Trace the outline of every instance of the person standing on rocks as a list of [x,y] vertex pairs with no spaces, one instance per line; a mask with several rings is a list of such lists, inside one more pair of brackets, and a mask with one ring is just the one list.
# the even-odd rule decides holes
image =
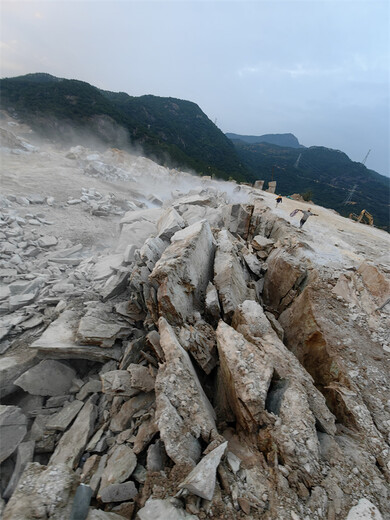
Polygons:
[[311,212],[311,208],[308,208],[308,211],[299,209],[298,212],[302,212],[303,214],[303,215],[300,221],[300,227],[301,229],[310,216],[318,216],[318,215]]
[[279,203],[283,202],[282,201],[282,196],[280,195],[278,195],[276,199],[276,206],[274,207],[277,207]]

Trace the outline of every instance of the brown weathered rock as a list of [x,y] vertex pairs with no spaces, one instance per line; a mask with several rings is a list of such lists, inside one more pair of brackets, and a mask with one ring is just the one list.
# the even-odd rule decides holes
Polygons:
[[206,373],[209,374],[213,370],[217,363],[216,341],[214,329],[208,323],[203,320],[198,320],[192,325],[185,324],[180,330],[179,336],[181,344],[185,350],[191,353],[194,358]]
[[155,401],[155,395],[153,391],[148,393],[140,393],[136,396],[130,399],[124,403],[118,413],[112,417],[110,425],[110,430],[114,432],[120,432],[128,428],[131,423],[134,414],[141,410],[145,410],[145,412],[152,406]]
[[231,233],[240,235],[242,238],[246,239],[248,236],[249,228],[254,207],[248,204],[233,204],[231,207],[230,222],[229,220],[228,228]]
[[132,449],[126,445],[121,445],[116,447],[108,459],[101,478],[99,493],[99,496],[107,486],[124,482],[130,477],[137,464],[137,459]]
[[127,370],[130,376],[130,382],[132,387],[145,392],[149,392],[154,390],[155,383],[155,379],[148,368],[140,365],[131,363],[127,368]]

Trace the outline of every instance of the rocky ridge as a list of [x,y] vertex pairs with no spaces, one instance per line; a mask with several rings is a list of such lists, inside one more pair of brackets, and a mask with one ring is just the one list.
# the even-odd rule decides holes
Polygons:
[[[72,518],[81,491],[88,488],[89,519],[226,519],[237,518],[303,520],[389,518],[390,430],[389,324],[390,268],[385,252],[390,244],[388,234],[346,220],[318,207],[321,223],[309,221],[302,232],[289,220],[287,208],[274,210],[274,197],[261,190],[198,178],[166,169],[118,150],[92,151],[81,146],[61,152],[33,146],[13,132],[18,126],[8,125],[2,151],[7,171],[1,203],[0,234],[0,324],[1,338],[0,381],[1,489],[4,520]],[[75,182],[54,194],[52,184],[38,194],[11,182],[27,164],[45,169],[55,155]]]

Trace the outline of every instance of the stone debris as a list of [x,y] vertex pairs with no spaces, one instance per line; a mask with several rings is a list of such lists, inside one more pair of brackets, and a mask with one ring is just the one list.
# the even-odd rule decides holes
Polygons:
[[[80,481],[90,497],[88,520],[130,518],[171,520],[229,518],[327,520],[389,517],[390,437],[389,371],[390,271],[385,259],[362,242],[359,251],[339,245],[336,253],[316,252],[318,233],[309,228],[303,233],[274,213],[274,198],[249,186],[234,185],[167,169],[146,159],[115,149],[96,152],[78,145],[62,155],[68,174],[73,168],[89,182],[83,189],[78,182],[67,192],[5,194],[0,196],[0,461],[0,506],[5,520],[47,520],[69,518]],[[5,153],[16,160],[41,154],[22,139],[5,133]],[[84,234],[83,221],[99,231],[99,237]],[[348,250],[348,262],[331,262],[344,251]],[[65,225],[78,222],[71,240]]]

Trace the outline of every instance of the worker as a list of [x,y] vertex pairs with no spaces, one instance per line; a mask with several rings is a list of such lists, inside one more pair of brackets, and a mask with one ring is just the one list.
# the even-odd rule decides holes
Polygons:
[[280,195],[278,195],[276,199],[276,206],[274,207],[277,207],[279,203],[283,202],[282,201],[282,196]]
[[303,215],[300,221],[300,228],[302,228],[305,223],[310,216],[318,216],[318,215],[311,212],[311,208],[308,208],[308,211],[299,209],[298,211],[302,212],[303,214]]

